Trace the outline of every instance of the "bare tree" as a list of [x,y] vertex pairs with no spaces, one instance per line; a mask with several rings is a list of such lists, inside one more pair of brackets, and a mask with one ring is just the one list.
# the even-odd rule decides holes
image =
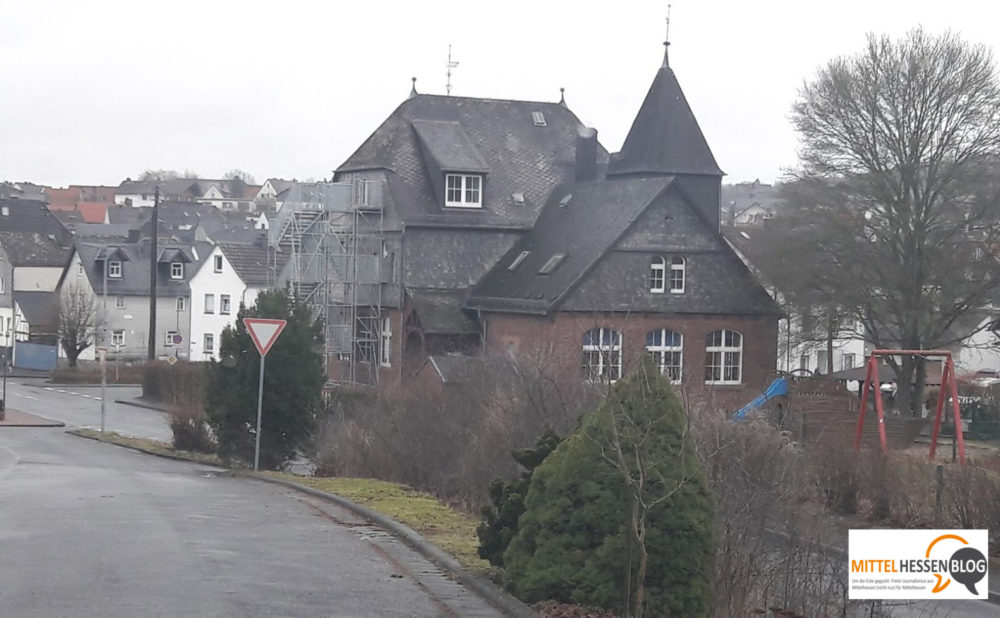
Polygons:
[[99,319],[96,298],[84,287],[77,285],[73,285],[60,292],[58,304],[58,334],[61,346],[66,354],[70,367],[76,367],[79,355],[86,349],[95,344]]
[[[996,262],[990,249],[1000,238],[996,170],[1000,155],[1000,87],[995,62],[987,47],[967,43],[951,32],[936,37],[916,28],[900,40],[870,36],[866,49],[856,56],[834,59],[801,89],[791,117],[801,138],[799,178],[804,188],[801,205],[808,212],[790,232],[808,252],[788,256],[789,263],[810,256],[814,281],[840,306],[856,312],[874,346],[924,349],[954,345],[979,329],[980,310],[997,293]],[[900,388],[900,408],[919,412],[925,372],[922,359],[903,358],[902,362],[891,361],[901,384],[916,383],[916,391]]]
[[177,171],[165,169],[148,169],[143,171],[139,178],[140,181],[161,181],[172,180],[180,177]]

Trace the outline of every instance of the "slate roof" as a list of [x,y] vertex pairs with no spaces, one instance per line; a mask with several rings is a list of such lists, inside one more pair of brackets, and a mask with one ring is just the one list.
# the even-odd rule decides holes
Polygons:
[[66,240],[70,236],[68,230],[48,208],[45,204],[37,201],[14,199],[16,200],[0,200],[0,232],[33,232],[46,235],[55,235],[57,239]]
[[[418,94],[404,101],[337,170],[338,177],[351,172],[386,172],[391,202],[398,216],[408,225],[420,224],[444,227],[469,225],[530,227],[552,187],[572,180],[574,176],[577,132],[584,125],[565,105],[557,103],[471,98]],[[482,209],[446,208],[434,186],[444,178],[437,178],[436,163],[445,168],[469,167],[468,172],[480,172],[486,167]],[[607,151],[598,144],[597,154],[599,165],[607,162]],[[546,126],[534,126],[533,112],[543,113]],[[518,206],[511,197],[515,193],[524,194],[525,203]]]
[[[471,309],[493,310],[545,314],[553,310],[559,302],[629,227],[650,203],[672,183],[672,177],[610,179],[563,185],[554,190],[532,230],[520,238],[507,253],[472,290],[465,306]],[[558,255],[563,256],[548,275],[541,273],[545,266]],[[526,252],[517,267],[511,270],[512,262]]]
[[71,245],[67,242],[63,242],[46,234],[20,231],[4,231],[0,227],[0,243],[6,251],[12,264],[16,267],[64,267],[69,261],[72,251]]
[[[108,295],[144,295],[149,293],[150,277],[150,258],[148,242],[131,243],[120,243],[112,245],[79,242],[77,248],[87,276],[96,293],[101,294],[103,290],[104,265],[102,260],[97,260],[98,256],[114,250],[120,251],[122,256],[122,278],[108,278]],[[158,270],[156,295],[164,297],[189,295],[189,280],[198,269],[192,264],[184,268],[184,279],[176,280],[169,277],[169,263],[161,263]],[[194,245],[158,245],[158,253],[176,251],[180,250],[193,261],[202,262],[211,251],[212,245],[208,243],[194,243]]]
[[246,285],[250,287],[262,287],[273,285],[288,259],[289,255],[285,253],[272,253],[265,247],[245,244],[227,243],[220,243],[219,246],[226,258]]
[[608,175],[653,173],[658,174],[670,174],[723,175],[704,137],[672,69],[665,63],[657,73],[651,86],[637,114],[620,152],[612,155],[607,171]]
[[58,315],[57,298],[54,292],[46,291],[14,291],[14,299],[30,325],[36,327],[47,327],[54,328],[58,322]]
[[462,307],[464,295],[464,290],[448,290],[409,288],[407,291],[425,334],[480,334],[480,329],[472,316],[465,312]]

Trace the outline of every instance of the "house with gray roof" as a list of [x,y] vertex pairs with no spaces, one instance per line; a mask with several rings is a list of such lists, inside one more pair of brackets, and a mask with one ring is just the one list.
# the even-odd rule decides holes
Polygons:
[[422,95],[414,91],[336,171],[335,182],[376,182],[382,191],[383,258],[391,259],[391,280],[382,296],[380,382],[406,381],[432,356],[546,354],[560,379],[601,381],[616,380],[648,353],[679,387],[722,406],[738,407],[761,391],[774,369],[779,309],[720,233],[721,172],[665,56],[620,151],[611,155],[598,141],[596,131],[583,125],[565,104]]

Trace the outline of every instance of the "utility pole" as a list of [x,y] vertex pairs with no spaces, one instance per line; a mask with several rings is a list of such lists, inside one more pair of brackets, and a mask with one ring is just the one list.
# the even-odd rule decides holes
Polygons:
[[158,221],[159,186],[155,187],[153,212],[151,224],[150,265],[150,285],[149,298],[150,304],[149,313],[148,360],[152,362],[155,358],[156,344],[156,313],[157,263]]

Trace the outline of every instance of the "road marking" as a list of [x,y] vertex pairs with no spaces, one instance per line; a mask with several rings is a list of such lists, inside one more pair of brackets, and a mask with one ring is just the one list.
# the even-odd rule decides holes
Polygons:
[[37,401],[37,398],[29,395],[24,395],[22,396],[28,399],[35,400]]
[[44,387],[44,389],[50,391],[54,391],[55,389],[51,387]]
[[67,391],[60,389],[56,389],[56,392],[63,393],[67,393]]

